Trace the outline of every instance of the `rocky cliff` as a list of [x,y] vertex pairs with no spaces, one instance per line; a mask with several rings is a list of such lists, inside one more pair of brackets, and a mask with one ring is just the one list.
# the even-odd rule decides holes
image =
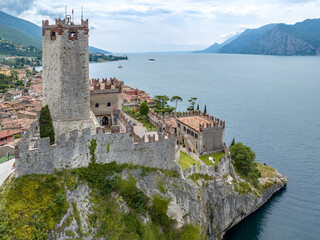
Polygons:
[[269,166],[259,165],[262,175],[259,186],[255,188],[236,174],[229,158],[225,157],[219,164],[216,176],[203,175],[196,173],[185,179],[182,172],[170,171],[124,164],[118,165],[114,163],[102,165],[92,164],[87,168],[83,168],[58,172],[51,175],[30,175],[8,181],[0,190],[0,239],[8,239],[132,239],[221,239],[227,230],[264,204],[272,195],[286,184],[286,179],[280,174]]
[[320,45],[319,47],[320,40],[314,41],[318,36],[309,36],[305,34],[302,34],[296,30],[293,26],[283,25],[285,24],[280,24],[272,30],[267,32],[250,46],[250,47],[245,50],[245,53],[254,54],[277,55],[320,55]]
[[256,29],[247,29],[239,35],[228,40],[221,45],[215,44],[206,49],[197,52],[204,52],[208,53],[212,52],[219,53],[253,54],[278,55],[304,55],[309,56],[316,55],[320,55],[320,19],[308,19],[302,22],[299,22],[293,25],[281,24],[269,24]]

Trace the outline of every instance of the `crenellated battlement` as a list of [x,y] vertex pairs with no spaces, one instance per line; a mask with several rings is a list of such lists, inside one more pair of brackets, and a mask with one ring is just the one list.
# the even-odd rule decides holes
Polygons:
[[204,119],[205,120],[210,121],[207,123],[199,124],[199,127],[200,131],[204,131],[207,130],[225,128],[225,121],[220,120],[220,119],[200,111],[201,110],[198,110],[193,112],[191,111],[187,112],[177,113],[177,119],[182,118],[196,116],[198,116]]
[[36,148],[31,148],[29,140],[21,141],[16,148],[16,171],[18,177],[28,174],[36,173],[37,174],[48,174],[52,173],[54,169],[60,170],[65,169],[69,169],[88,166],[89,162],[91,161],[91,157],[89,148],[92,144],[92,140],[96,140],[97,146],[95,152],[97,163],[107,163],[115,161],[119,164],[128,163],[171,170],[177,170],[175,142],[175,137],[172,135],[160,135],[156,138],[155,136],[149,136],[148,139],[142,138],[137,139],[133,134],[133,128],[129,128],[127,132],[121,133],[117,132],[111,133],[105,133],[104,129],[98,128],[94,134],[88,128],[81,131],[75,130],[57,136],[55,144],[50,145],[49,138],[40,138]]
[[123,81],[119,81],[118,79],[114,78],[110,78],[109,80],[106,78],[102,78],[102,80],[101,82],[99,78],[97,79],[91,79],[90,84],[90,93],[91,95],[95,94],[104,93],[120,93],[122,92],[122,88],[124,84]]
[[86,20],[81,19],[81,23],[80,25],[76,25],[67,18],[63,19],[63,20],[59,18],[55,20],[55,24],[51,25],[50,25],[48,20],[43,20],[42,23],[42,36],[45,36],[46,32],[50,32],[50,36],[55,38],[51,38],[51,40],[55,40],[57,36],[58,35],[62,36],[64,32],[67,32],[69,36],[69,40],[77,40],[78,31],[83,31],[84,35],[88,35],[89,30],[89,26],[88,19]]

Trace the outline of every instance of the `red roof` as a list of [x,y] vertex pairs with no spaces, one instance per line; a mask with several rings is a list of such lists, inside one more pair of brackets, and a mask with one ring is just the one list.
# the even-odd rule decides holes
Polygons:
[[1,130],[0,133],[0,138],[2,138],[15,135],[18,134],[19,134],[23,131],[19,130]]

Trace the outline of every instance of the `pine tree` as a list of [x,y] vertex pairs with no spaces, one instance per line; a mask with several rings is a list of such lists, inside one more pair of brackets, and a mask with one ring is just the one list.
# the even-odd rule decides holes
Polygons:
[[43,107],[42,108],[40,112],[39,124],[40,130],[40,137],[42,138],[49,137],[50,139],[50,144],[53,144],[55,141],[55,134],[51,116],[50,111],[48,105],[47,105]]
[[206,104],[204,108],[204,113],[207,113]]

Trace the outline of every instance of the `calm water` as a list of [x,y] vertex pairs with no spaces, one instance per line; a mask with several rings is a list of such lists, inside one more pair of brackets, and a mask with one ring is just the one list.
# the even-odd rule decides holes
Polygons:
[[[178,95],[184,98],[184,102],[180,105],[180,109],[185,109],[188,104],[187,99],[191,97],[198,97],[198,102],[202,111],[205,103],[209,113],[226,121],[226,143],[230,143],[233,137],[251,147],[256,153],[258,162],[270,164],[286,176],[289,182],[286,188],[280,192],[266,205],[230,231],[225,239],[259,239],[263,240],[276,239],[320,239],[320,96],[320,57],[287,57],[236,55],[197,54],[128,54],[129,61],[122,61],[123,69],[118,68],[118,63],[99,63],[90,65],[90,77],[116,77],[131,86],[146,90],[150,95],[165,94],[170,96]],[[154,63],[147,60],[154,57]]]

